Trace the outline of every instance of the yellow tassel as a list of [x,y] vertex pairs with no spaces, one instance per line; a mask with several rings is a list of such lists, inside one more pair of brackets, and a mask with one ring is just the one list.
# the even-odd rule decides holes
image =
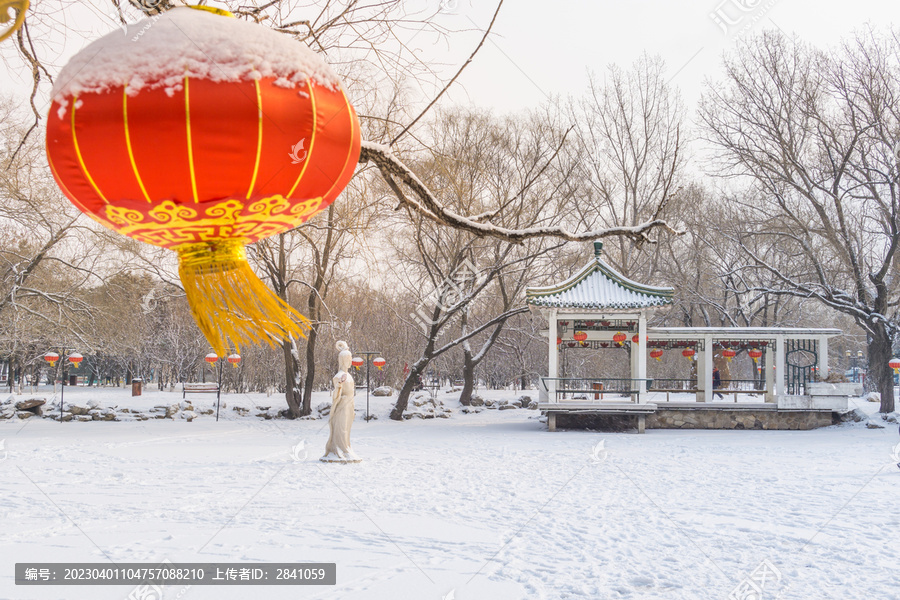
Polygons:
[[275,295],[252,271],[247,260],[243,240],[222,240],[180,246],[176,248],[179,258],[179,273],[193,317],[212,348],[219,356],[226,356],[232,347],[239,352],[242,345],[265,342],[274,347],[289,336],[305,337],[305,329],[309,324],[308,320]]

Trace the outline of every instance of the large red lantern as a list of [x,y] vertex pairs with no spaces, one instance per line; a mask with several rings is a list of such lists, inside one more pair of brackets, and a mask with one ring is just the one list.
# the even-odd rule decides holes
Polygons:
[[234,368],[238,368],[239,365],[242,359],[240,355],[236,353],[234,353],[227,356],[227,361],[232,364]]
[[617,332],[613,337],[613,341],[619,344],[623,343],[627,338],[626,334],[622,332]]
[[365,360],[363,358],[359,357],[354,357],[351,362],[352,365],[358,370],[365,364]]
[[661,361],[661,357],[663,356],[664,352],[662,349],[655,349],[651,351],[650,352],[650,357],[654,358],[658,361]]
[[178,255],[180,276],[194,317],[213,349],[223,357],[229,348],[264,341],[274,345],[288,336],[302,335],[307,320],[271,292],[249,269],[244,245],[295,228],[332,203],[352,177],[360,151],[359,123],[338,79],[322,59],[303,44],[263,26],[220,15],[228,12],[201,7],[170,9],[150,22],[137,23],[134,37],[115,30],[75,55],[57,77],[47,124],[47,154],[55,179],[67,197],[82,211],[109,228],[146,243],[174,250]]
[[80,353],[74,352],[67,357],[69,362],[73,364],[73,367],[77,369],[84,358]]
[[687,348],[682,351],[682,355],[689,360],[693,360],[693,358],[696,353],[696,351],[692,348]]
[[721,352],[723,357],[725,357],[727,362],[730,362],[736,355],[736,351],[730,349],[726,349]]
[[219,357],[216,353],[208,353],[203,359],[211,365],[213,365],[218,361]]
[[58,361],[60,357],[58,353],[51,351],[46,353],[42,358],[49,363],[51,367],[56,365],[54,364]]
[[758,362],[758,359],[762,357],[762,351],[761,351],[757,349],[749,349],[748,354],[752,360],[756,363]]
[[373,365],[377,367],[379,370],[383,370],[383,369],[386,364],[386,360],[382,357],[378,357],[373,360]]
[[587,340],[588,336],[587,332],[583,331],[579,331],[574,333],[573,338],[574,340],[579,342],[583,342]]

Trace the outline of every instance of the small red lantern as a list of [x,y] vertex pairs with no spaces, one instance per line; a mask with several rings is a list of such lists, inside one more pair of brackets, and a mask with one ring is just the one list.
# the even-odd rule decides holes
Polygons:
[[696,351],[692,348],[687,348],[682,351],[682,355],[689,360],[693,360],[693,358],[696,353]]
[[217,354],[215,353],[210,353],[205,356],[204,360],[212,365],[216,363],[217,362],[219,358]]
[[623,343],[627,338],[626,334],[622,332],[617,332],[613,337],[613,341],[619,344]]
[[59,354],[52,351],[45,354],[43,358],[51,365],[49,366],[55,366],[56,361],[59,360]]
[[658,361],[661,361],[661,357],[664,353],[665,352],[661,349],[655,349],[650,352],[650,356]]
[[587,340],[588,336],[587,332],[583,331],[577,331],[573,336],[574,341],[582,342],[586,340]]
[[560,345],[562,343],[562,339],[561,337],[557,337],[557,345]]
[[722,351],[722,356],[725,357],[728,362],[729,362],[736,356],[736,352],[735,351],[730,349],[727,349]]
[[365,360],[360,357],[354,357],[352,360],[352,365],[358,370],[360,369],[363,364],[365,364]]
[[759,358],[762,356],[762,351],[761,351],[757,349],[752,349],[748,351],[748,355],[753,359],[754,363],[757,363]]
[[896,374],[900,373],[900,359],[896,358],[894,358],[889,361],[889,366],[894,370],[895,374]]
[[82,362],[84,357],[79,353],[76,352],[69,355],[68,358],[69,362],[72,363],[74,368],[78,368],[80,362]]
[[386,364],[386,360],[382,357],[378,357],[373,360],[373,364],[380,370],[382,370]]
[[239,364],[241,361],[241,357],[238,353],[233,353],[227,357],[227,361],[232,364],[234,368],[238,368]]

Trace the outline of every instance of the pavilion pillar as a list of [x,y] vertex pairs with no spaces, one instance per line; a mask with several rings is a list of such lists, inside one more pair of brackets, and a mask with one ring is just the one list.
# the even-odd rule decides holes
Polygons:
[[770,344],[765,347],[765,357],[763,362],[764,366],[764,371],[766,394],[766,402],[776,402],[774,386],[775,379],[773,367],[775,363],[775,353]]
[[[701,353],[703,364],[703,394],[704,402],[713,402],[713,359],[714,351],[712,337],[706,335],[703,340],[703,349]],[[699,372],[698,374],[698,384],[699,382]]]
[[829,349],[827,336],[822,336],[819,338],[818,357],[818,364],[817,364],[819,380],[823,381],[829,377],[829,368],[828,351]]
[[785,341],[783,334],[776,336],[775,365],[774,380],[774,395],[776,399],[780,396],[785,394],[785,376],[786,372]]
[[647,376],[647,358],[648,354],[647,325],[647,320],[644,314],[641,313],[638,320],[638,344],[632,344],[632,353],[637,352],[637,375],[639,387],[637,388],[640,392],[636,398],[637,402],[646,401],[647,397],[648,388],[646,380]]
[[549,315],[548,350],[548,378],[551,379],[547,382],[548,396],[548,402],[557,402],[557,385],[558,369],[559,349],[556,341],[559,336],[558,331],[558,311],[552,308]]

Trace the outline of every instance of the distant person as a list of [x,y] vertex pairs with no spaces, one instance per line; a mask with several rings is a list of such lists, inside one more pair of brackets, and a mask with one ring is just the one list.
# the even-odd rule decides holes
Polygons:
[[[720,373],[718,369],[714,367],[713,372],[713,389],[717,390],[721,388],[721,378]],[[724,399],[724,395],[719,392],[715,392],[715,395],[719,397],[720,399]]]

